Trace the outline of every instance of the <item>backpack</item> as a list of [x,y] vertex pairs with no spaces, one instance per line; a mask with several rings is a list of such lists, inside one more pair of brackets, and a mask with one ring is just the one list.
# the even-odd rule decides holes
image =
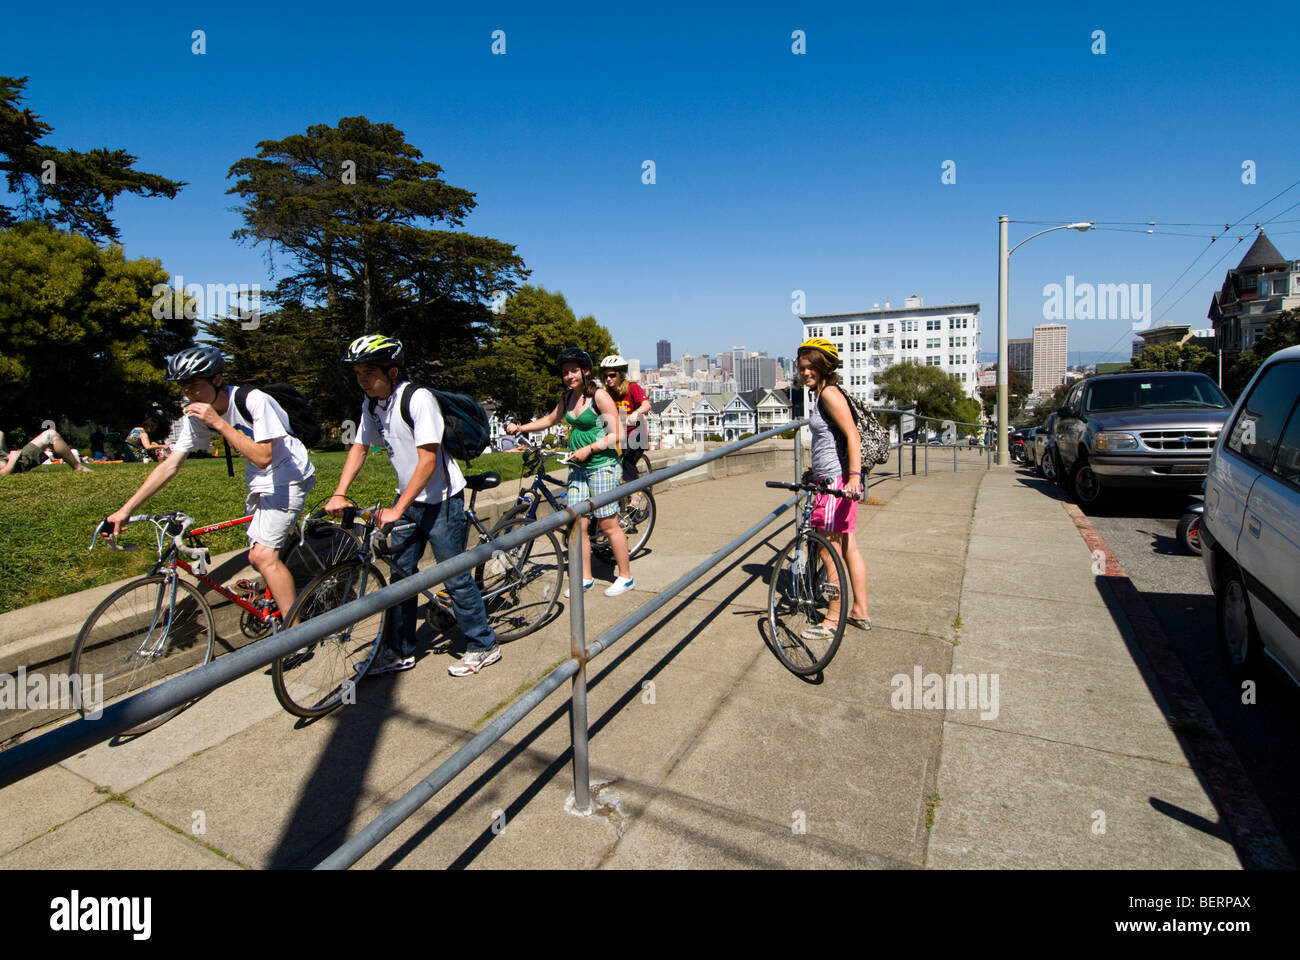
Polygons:
[[[414,392],[421,389],[428,390],[433,396],[441,411],[444,422],[443,446],[454,458],[469,462],[489,446],[491,437],[488,416],[482,405],[466,395],[446,392],[409,383],[400,400],[400,415],[410,430],[414,432],[414,423],[411,411],[411,399]],[[377,400],[371,397],[368,402],[368,410],[371,416],[375,416]]]
[[[864,471],[872,464],[882,464],[888,461],[890,453],[889,433],[882,427],[871,411],[855,396],[840,389],[848,404],[855,424],[860,436],[861,448],[861,461]],[[839,435],[838,427],[826,416],[819,397],[817,402],[823,416],[834,432]]]
[[[308,448],[320,443],[322,431],[308,401],[298,390],[288,383],[273,383],[257,387],[234,388],[234,404],[240,416],[247,422],[252,422],[245,396],[245,390],[256,389],[271,397],[284,411],[287,416],[290,434],[300,440]],[[233,476],[233,466],[230,445],[225,442],[228,475]]]

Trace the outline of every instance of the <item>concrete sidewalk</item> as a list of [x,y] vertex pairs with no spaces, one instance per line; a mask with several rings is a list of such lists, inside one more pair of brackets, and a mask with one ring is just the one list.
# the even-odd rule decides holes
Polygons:
[[[1093,566],[1092,554],[1061,504],[1020,482],[1015,471],[964,469],[901,480],[883,473],[871,490],[885,505],[860,507],[859,538],[869,570],[870,633],[851,629],[823,677],[802,679],[785,671],[765,644],[768,565],[791,536],[787,525],[753,541],[589,667],[590,755],[598,807],[590,818],[565,812],[572,790],[566,696],[556,694],[360,862],[364,867],[1220,867],[1240,866],[1201,778],[1168,721],[1157,685]],[[313,724],[297,725],[276,703],[266,674],[253,675],[219,690],[157,730],[126,744],[98,746],[0,792],[0,867],[288,867],[313,865],[446,759],[489,719],[568,655],[567,615],[539,633],[505,646],[502,660],[473,679],[450,678],[446,645],[436,645],[411,672],[364,681],[355,705]],[[648,555],[633,561],[637,590],[616,599],[587,594],[587,637],[592,639],[786,497],[762,481],[790,478],[787,467],[656,491],[660,516]],[[974,703],[954,701],[970,682]]]

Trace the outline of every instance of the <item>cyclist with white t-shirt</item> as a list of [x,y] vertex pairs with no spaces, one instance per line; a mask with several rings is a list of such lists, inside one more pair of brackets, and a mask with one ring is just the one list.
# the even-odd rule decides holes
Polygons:
[[[347,506],[346,491],[363,466],[372,444],[385,446],[398,478],[397,499],[393,506],[382,511],[377,523],[382,528],[402,521],[389,538],[393,583],[416,573],[427,542],[439,563],[464,552],[467,536],[464,502],[465,479],[454,459],[442,447],[444,424],[438,403],[429,390],[416,387],[402,377],[406,357],[401,342],[378,333],[354,339],[342,361],[353,366],[358,383],[368,399],[363,403],[360,428],[348,453],[336,491],[325,509],[333,515],[340,515]],[[501,659],[495,633],[488,624],[482,596],[469,571],[445,581],[459,628],[469,641],[465,655],[448,669],[452,676],[468,676]],[[410,669],[415,663],[416,596],[390,610],[384,646],[370,667],[371,675]]]
[[[187,403],[183,410],[185,416],[171,456],[156,466],[122,508],[108,518],[115,536],[131,515],[174,477],[191,451],[208,449],[216,434],[246,459],[245,480],[248,486],[247,510],[253,515],[247,534],[251,545],[249,559],[270,590],[283,617],[290,611],[296,595],[292,575],[278,554],[295,532],[297,518],[316,479],[304,444],[290,433],[288,415],[274,399],[258,389],[233,387],[224,382],[225,359],[214,346],[193,346],[167,358],[166,380],[179,381]],[[239,414],[234,391],[240,390],[251,421]]]

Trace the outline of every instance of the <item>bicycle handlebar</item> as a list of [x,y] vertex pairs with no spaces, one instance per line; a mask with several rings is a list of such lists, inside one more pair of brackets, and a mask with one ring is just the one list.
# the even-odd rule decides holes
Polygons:
[[860,500],[863,493],[844,490],[834,490],[827,485],[830,481],[823,481],[819,483],[798,483],[778,481],[767,481],[764,485],[770,488],[778,488],[791,490],[833,495],[845,499]]

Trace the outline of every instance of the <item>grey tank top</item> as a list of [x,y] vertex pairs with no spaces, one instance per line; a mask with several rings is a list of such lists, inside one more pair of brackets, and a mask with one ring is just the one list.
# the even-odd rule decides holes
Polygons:
[[809,418],[812,437],[811,454],[814,477],[831,479],[843,476],[845,468],[841,464],[837,450],[836,435],[831,425],[822,415],[819,403],[813,399]]

